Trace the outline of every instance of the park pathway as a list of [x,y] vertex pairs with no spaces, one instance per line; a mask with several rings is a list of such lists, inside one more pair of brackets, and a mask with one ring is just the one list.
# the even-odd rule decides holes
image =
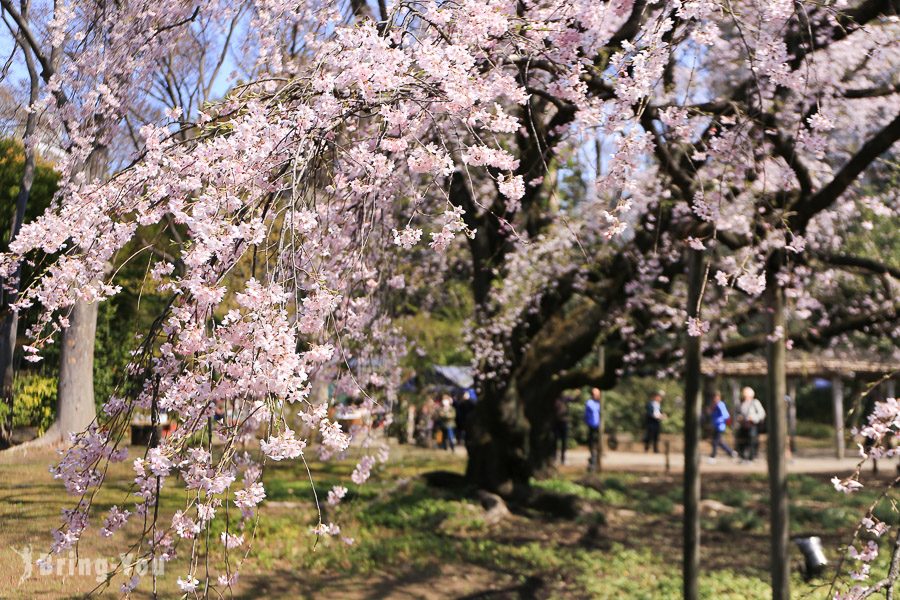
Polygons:
[[[665,470],[666,459],[664,454],[605,450],[602,462],[602,470],[623,471],[641,471],[656,472]],[[846,473],[855,469],[860,460],[856,455],[842,459],[825,456],[800,456],[789,460],[787,465],[789,473]],[[752,463],[743,463],[720,455],[714,463],[709,463],[705,455],[701,460],[701,473],[766,473],[766,463],[764,454]],[[589,454],[585,447],[578,447],[567,450],[565,470],[574,470],[587,467]],[[680,452],[672,452],[669,457],[671,473],[683,472],[684,458]],[[895,472],[897,460],[883,460],[878,463],[879,470],[885,472]],[[871,463],[867,463],[864,468],[871,472]]]

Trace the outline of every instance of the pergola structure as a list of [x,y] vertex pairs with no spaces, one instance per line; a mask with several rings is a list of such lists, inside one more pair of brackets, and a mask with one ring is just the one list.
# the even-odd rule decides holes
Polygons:
[[[845,453],[844,418],[844,381],[855,379],[860,376],[873,379],[884,378],[886,397],[896,397],[895,380],[900,372],[900,362],[885,360],[867,360],[855,358],[834,358],[807,356],[786,359],[786,373],[788,380],[788,396],[786,400],[788,413],[788,429],[793,450],[796,430],[796,393],[798,381],[813,378],[829,379],[832,384],[832,394],[835,437],[835,453],[838,458],[843,458]],[[740,403],[740,388],[738,377],[765,377],[769,371],[764,358],[751,358],[742,360],[705,361],[702,366],[703,375],[709,378],[721,377],[728,379],[731,387],[733,404]]]

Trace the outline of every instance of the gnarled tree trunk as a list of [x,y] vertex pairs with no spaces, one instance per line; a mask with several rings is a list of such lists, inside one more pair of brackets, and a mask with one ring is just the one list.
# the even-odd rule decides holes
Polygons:
[[471,429],[466,441],[469,458],[467,463],[466,476],[469,481],[480,488],[495,492],[507,497],[524,495],[527,491],[531,472],[528,459],[530,425],[525,416],[523,403],[514,380],[507,385],[488,384],[482,391],[474,412]]
[[484,384],[472,424],[472,436],[467,445],[469,453],[467,477],[474,485],[507,496],[523,496],[527,494],[531,477],[551,466],[554,458],[555,442],[552,426],[555,399],[566,390],[591,385],[607,389],[615,383],[615,372],[621,363],[621,352],[605,352],[605,364],[578,368],[579,363],[595,349],[596,340],[601,333],[600,318],[603,307],[592,301],[583,301],[565,314],[557,313],[542,323],[539,333],[532,339],[526,351],[516,357],[517,367],[506,384],[492,380]]

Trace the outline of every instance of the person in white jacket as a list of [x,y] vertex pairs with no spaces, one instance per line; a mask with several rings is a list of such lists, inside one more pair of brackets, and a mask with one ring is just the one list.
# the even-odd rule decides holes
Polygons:
[[755,397],[755,391],[749,387],[743,387],[741,394],[742,399],[738,411],[737,417],[739,446],[738,451],[743,460],[755,461],[758,451],[759,428],[766,415],[765,409],[759,399]]

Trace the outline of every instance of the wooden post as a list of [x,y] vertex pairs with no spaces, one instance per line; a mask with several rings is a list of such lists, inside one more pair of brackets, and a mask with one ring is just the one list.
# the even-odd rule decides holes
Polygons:
[[[701,337],[687,335],[685,343],[685,383],[683,504],[684,508],[683,535],[683,599],[688,600],[699,600],[698,584],[700,564],[700,521],[699,508],[701,493],[700,470],[700,423],[702,407]],[[688,273],[687,314],[689,318],[699,318],[699,309],[704,276],[702,251],[690,250],[688,258]],[[669,472],[669,444],[667,440],[666,445],[666,471]]]
[[665,465],[665,473],[669,475],[671,467],[670,458],[670,441],[665,439],[664,443]]
[[835,454],[838,459],[844,458],[845,450],[844,432],[843,381],[838,375],[832,378],[832,387],[833,407],[835,434]]
[[896,391],[895,383],[896,383],[893,379],[889,379],[886,383],[886,398],[896,398]]
[[729,383],[731,390],[731,408],[733,413],[739,406],[741,402],[740,391],[740,385],[738,380],[734,378],[729,378]]
[[790,401],[788,405],[788,425],[789,447],[790,453],[792,457],[797,452],[796,443],[797,411],[797,384],[794,379],[790,384],[788,394]]
[[770,568],[773,600],[790,600],[790,590],[788,498],[785,452],[787,411],[785,406],[786,386],[786,340],[787,330],[784,312],[784,291],[777,282],[776,274],[784,255],[777,252],[771,258],[767,270],[768,330],[770,337],[767,344],[768,390],[768,426],[767,453],[770,496]]
[[[598,443],[597,472],[602,474],[602,466],[604,450],[605,437],[604,433],[606,416],[605,409],[605,400],[604,395],[601,390],[600,401],[600,421],[598,431]],[[605,368],[605,346],[600,346],[598,350],[598,362],[601,373]]]

